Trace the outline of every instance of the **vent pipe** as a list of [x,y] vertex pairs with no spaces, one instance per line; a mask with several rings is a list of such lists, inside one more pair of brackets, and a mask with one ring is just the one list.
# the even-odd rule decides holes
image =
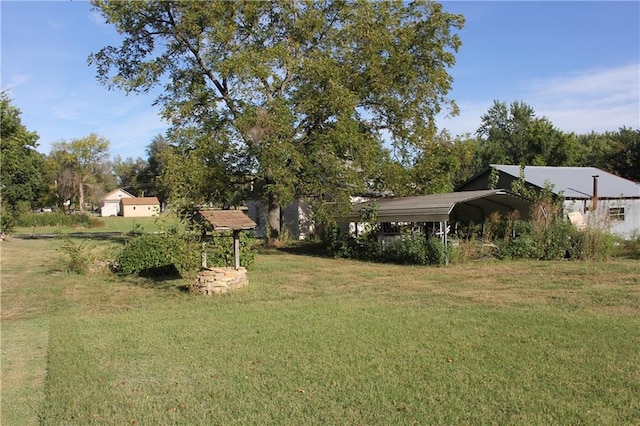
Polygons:
[[591,211],[593,211],[596,209],[598,201],[598,181],[599,175],[594,175],[593,178],[593,191],[592,196]]

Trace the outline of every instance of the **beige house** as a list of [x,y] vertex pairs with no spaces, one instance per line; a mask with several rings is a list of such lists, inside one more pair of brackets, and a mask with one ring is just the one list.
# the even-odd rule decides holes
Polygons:
[[102,217],[116,216],[120,215],[121,209],[121,200],[124,199],[134,198],[134,196],[126,191],[120,188],[118,188],[106,194],[100,198],[100,212]]
[[123,217],[149,217],[158,215],[160,212],[160,203],[157,197],[136,197],[132,198],[122,198],[121,201],[120,212]]

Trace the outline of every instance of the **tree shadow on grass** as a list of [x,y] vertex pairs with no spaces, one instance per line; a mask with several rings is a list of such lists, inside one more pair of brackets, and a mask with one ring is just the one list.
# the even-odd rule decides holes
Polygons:
[[168,290],[173,289],[177,289],[181,292],[189,293],[190,291],[189,286],[185,284],[176,285],[176,281],[182,281],[183,279],[174,265],[170,264],[159,267],[147,268],[139,272],[137,275],[148,280],[151,284],[149,285],[155,288]]
[[[302,242],[298,242],[290,243],[285,246],[277,248],[272,250],[278,253],[283,253],[295,255],[328,258],[334,257],[330,255],[326,248],[322,243],[301,241]],[[268,251],[267,254],[271,254]]]
[[84,240],[105,241],[123,244],[132,238],[132,236],[117,232],[97,232],[91,233],[87,232],[81,233],[73,232],[75,233],[62,233],[32,234],[17,234],[12,236],[19,239],[33,239],[37,240],[42,239],[58,239],[67,238],[77,240]]

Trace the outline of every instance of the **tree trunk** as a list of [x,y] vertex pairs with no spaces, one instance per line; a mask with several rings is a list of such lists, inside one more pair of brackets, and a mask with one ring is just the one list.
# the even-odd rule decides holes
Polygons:
[[78,190],[79,198],[78,200],[80,212],[84,212],[84,179],[78,179]]
[[268,206],[267,220],[268,224],[267,243],[269,245],[277,245],[280,241],[280,207],[277,202],[276,197],[272,195],[269,195]]

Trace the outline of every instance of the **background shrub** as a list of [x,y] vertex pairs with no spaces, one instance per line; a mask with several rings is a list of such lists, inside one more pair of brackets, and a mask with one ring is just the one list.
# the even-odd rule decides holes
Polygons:
[[[202,242],[197,234],[173,230],[160,234],[143,234],[131,240],[116,254],[113,266],[114,271],[122,275],[141,274],[155,276],[166,275],[176,271],[185,279],[193,279],[202,266]],[[213,239],[206,241],[205,246],[208,266],[233,266],[234,261],[233,248],[233,239],[231,233],[216,233]],[[240,242],[240,259],[241,265],[247,267],[253,263],[255,256],[255,250],[250,237],[245,233],[241,233]]]
[[[207,265],[210,267],[226,267],[234,265],[233,236],[233,232],[214,232],[211,239],[206,241]],[[245,232],[240,232],[240,264],[244,267],[248,267],[253,264],[255,257],[255,245],[253,239]]]
[[500,241],[497,244],[499,251],[499,257],[503,259],[540,259],[541,255],[541,251],[539,243],[529,234],[525,234],[518,237],[510,239],[508,242]]
[[21,227],[58,226],[80,226],[90,228],[92,228],[104,226],[104,223],[99,219],[87,214],[74,214],[52,213],[33,213],[31,212],[20,215],[16,221],[16,225]]
[[630,239],[618,242],[616,254],[622,257],[626,257],[636,259],[640,259],[640,232],[635,232]]
[[0,208],[0,232],[7,233],[11,232],[16,224],[16,219],[14,215],[3,205]]
[[113,267],[114,271],[122,275],[140,274],[155,275],[164,275],[173,268],[184,278],[189,278],[197,273],[201,264],[200,246],[191,235],[183,233],[164,233],[162,234],[145,234],[137,237],[127,243],[116,255]]
[[385,244],[381,252],[380,261],[389,263],[422,265],[426,264],[426,240],[424,236],[420,235],[418,236],[404,236],[390,241]]

